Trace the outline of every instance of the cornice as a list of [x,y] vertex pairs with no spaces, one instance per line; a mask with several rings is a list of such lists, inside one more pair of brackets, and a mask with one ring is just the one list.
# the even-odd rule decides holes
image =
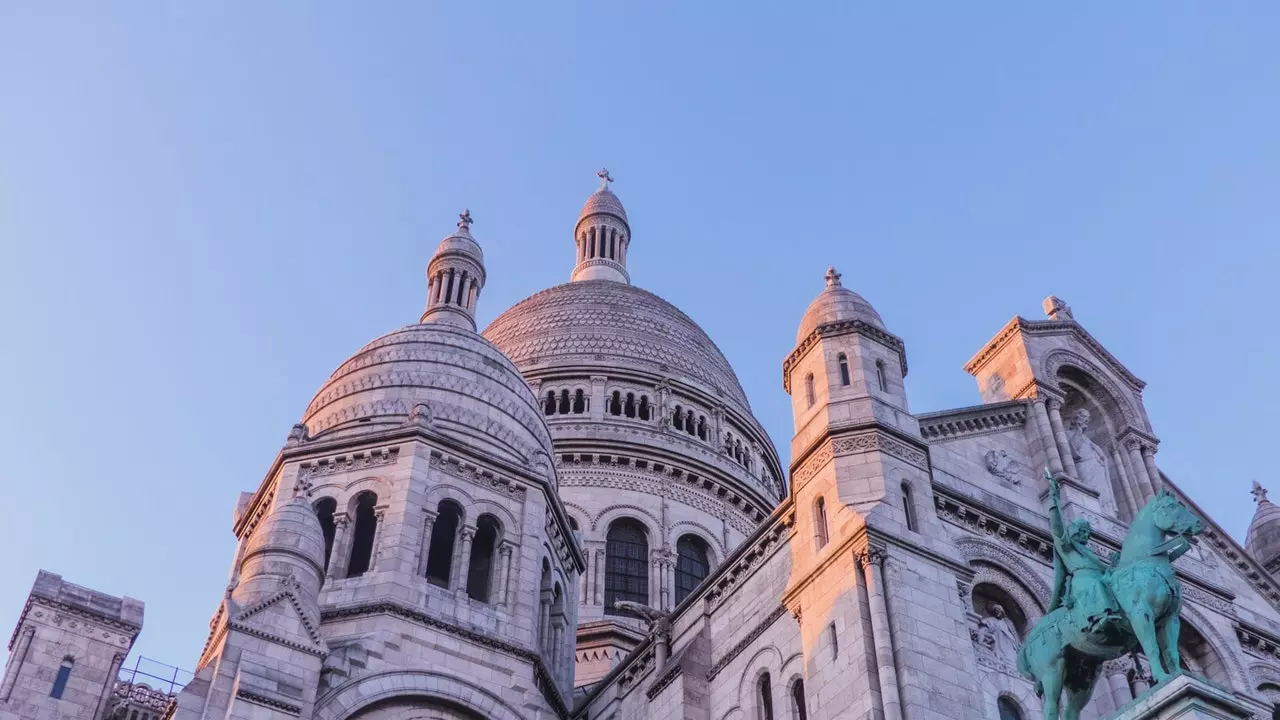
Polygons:
[[888,347],[896,352],[899,356],[902,375],[907,376],[908,368],[904,341],[896,336],[884,330],[858,319],[852,319],[827,323],[820,325],[797,345],[784,361],[782,368],[784,390],[790,394],[790,372],[792,367],[814,346],[823,338],[855,333],[859,334]]
[[97,613],[83,608],[40,596],[32,595],[27,600],[16,624],[7,648],[12,651],[20,632],[30,612],[34,606],[38,605],[54,611],[92,621],[111,628],[124,635],[129,635],[130,647],[142,629],[140,625],[126,622],[116,617],[102,613]]
[[1113,355],[1078,323],[1074,321],[1044,320],[1040,321],[1028,320],[1019,316],[1014,316],[988,343],[965,364],[964,370],[974,376],[1021,332],[1031,336],[1072,335],[1102,360],[1106,366],[1120,377],[1134,389],[1140,391],[1146,384],[1130,371]]
[[966,436],[986,434],[1024,425],[1027,418],[1026,402],[1021,400],[1010,401],[934,412],[916,416],[920,426],[921,434],[926,441],[946,440]]

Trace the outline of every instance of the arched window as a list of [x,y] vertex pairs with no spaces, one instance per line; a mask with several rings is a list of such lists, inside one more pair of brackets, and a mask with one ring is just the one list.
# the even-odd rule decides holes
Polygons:
[[57,699],[61,698],[68,682],[74,663],[74,659],[68,655],[63,660],[57,672],[51,692],[50,697]]
[[585,410],[585,398],[583,389],[578,389],[575,393],[572,408],[572,412],[575,414],[582,414]]
[[468,568],[467,593],[470,598],[482,602],[490,602],[491,588],[491,581],[494,565],[494,557],[500,529],[499,523],[494,516],[486,514],[480,516],[477,521],[477,528],[472,544]]
[[815,398],[814,375],[811,373],[805,377],[805,387],[807,407],[812,408],[816,400]]
[[828,634],[831,651],[832,660],[839,658],[839,645],[835,622],[829,624],[828,629]]
[[621,415],[622,413],[621,393],[618,391],[614,391],[611,396],[609,407],[609,414],[616,416]]
[[673,428],[679,430],[683,430],[684,417],[683,410],[680,405],[676,405],[675,408],[673,418]]
[[792,717],[796,720],[807,720],[807,710],[805,702],[804,685],[802,679],[797,678],[791,685],[790,693],[792,710]]
[[544,406],[544,414],[548,416],[554,415],[556,411],[556,400],[554,391],[548,391]]
[[1021,711],[1016,702],[1007,696],[1001,696],[998,698],[997,707],[1000,720],[1023,720],[1023,716]]
[[589,242],[589,258],[596,258],[596,229],[591,227]]
[[644,395],[642,395],[639,402],[638,413],[639,419],[646,421],[650,419],[650,407],[648,398]]
[[813,518],[816,549],[820,550],[827,545],[829,540],[825,502],[824,497],[819,496],[814,503]]
[[844,353],[840,353],[837,358],[838,362],[841,382],[842,386],[846,386],[850,385],[850,376],[849,367],[846,355]]
[[697,435],[700,439],[705,440],[707,439],[707,433],[706,420],[705,416],[699,416],[697,427]]
[[676,586],[675,603],[679,604],[708,576],[710,568],[709,557],[707,544],[699,536],[687,534],[680,537],[676,544],[677,562],[675,573],[675,582]]
[[545,654],[550,645],[550,613],[552,602],[553,584],[552,573],[549,561],[545,558],[543,559],[539,589],[539,611],[538,616],[539,646]]
[[627,393],[624,408],[624,415],[629,418],[632,418],[636,417],[636,408],[635,397],[633,393]]
[[337,506],[336,499],[327,497],[319,499],[313,506],[321,527],[325,543],[324,560],[324,568],[327,573],[332,552],[336,531],[334,516]]
[[426,573],[429,583],[448,588],[450,582],[455,542],[462,515],[461,507],[453,500],[445,499],[437,505],[437,515],[432,528]]
[[902,499],[905,522],[909,530],[918,531],[915,510],[910,486],[905,481],[901,485]]
[[606,538],[605,599],[605,614],[629,614],[614,608],[615,601],[629,601],[644,604],[649,604],[649,550],[644,526],[636,520],[625,518],[614,521],[610,526]]
[[769,673],[765,672],[758,678],[756,691],[758,708],[757,717],[758,720],[774,720],[771,681]]
[[881,392],[887,392],[889,388],[888,387],[885,364],[882,360],[876,360],[876,369],[878,385]]
[[351,552],[347,567],[347,577],[359,577],[370,569],[372,563],[377,524],[375,508],[377,497],[373,492],[365,491],[357,495]]
[[690,435],[696,435],[695,416],[693,410],[689,410],[686,412],[685,425],[686,432]]
[[568,390],[566,389],[561,391],[559,406],[558,410],[559,414],[569,414],[571,407],[570,394]]

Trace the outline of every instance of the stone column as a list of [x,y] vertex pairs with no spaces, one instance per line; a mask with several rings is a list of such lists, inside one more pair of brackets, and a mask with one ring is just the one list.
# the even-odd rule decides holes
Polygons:
[[102,717],[105,712],[107,704],[112,694],[115,685],[118,680],[118,676],[120,668],[126,656],[121,653],[116,653],[113,658],[96,708],[93,715],[94,720]]
[[471,546],[476,529],[465,526],[460,530],[459,561],[455,571],[455,577],[457,578],[456,591],[462,594],[466,593],[467,587]]
[[668,562],[666,558],[660,558],[654,562],[658,573],[660,592],[660,608],[664,611],[671,609],[671,599],[673,596],[672,586],[668,583]]
[[1147,468],[1142,456],[1140,448],[1140,442],[1133,436],[1125,440],[1125,444],[1132,474],[1136,477],[1142,496],[1143,504],[1154,495],[1152,485],[1147,475]]
[[1133,700],[1127,677],[1127,663],[1122,659],[1106,661],[1103,667],[1103,674],[1110,692],[1114,707],[1117,711]]
[[665,575],[667,586],[669,591],[670,605],[664,609],[669,611],[675,607],[678,603],[676,597],[677,591],[675,583],[675,574],[676,562],[670,559],[665,562]]
[[31,643],[34,633],[34,627],[27,627],[19,638],[7,667],[2,686],[0,686],[0,701],[7,701],[11,694]]
[[594,597],[594,604],[598,606],[603,605],[604,577],[604,573],[606,562],[606,552],[602,549],[597,549],[595,555],[593,593]]
[[1062,401],[1055,398],[1047,398],[1046,403],[1048,418],[1053,435],[1053,441],[1058,451],[1064,471],[1071,477],[1080,480],[1079,475],[1061,417],[1061,411]]
[[380,552],[379,548],[385,522],[386,507],[379,509],[375,509],[375,526],[374,535],[371,545],[368,573],[373,573],[376,569]]
[[593,421],[602,421],[606,412],[606,407],[605,386],[607,378],[604,376],[590,376],[591,389],[589,415]]
[[508,600],[510,583],[511,561],[514,547],[509,543],[504,541],[499,548],[499,567],[497,579],[496,600],[499,606],[506,607]]
[[1032,413],[1037,431],[1049,465],[1050,470],[1055,476],[1063,473],[1064,467],[1054,438],[1043,398],[1035,398],[1032,403]]
[[1154,456],[1156,451],[1156,447],[1147,443],[1143,443],[1141,449],[1141,454],[1148,477],[1152,487],[1153,494],[1160,491],[1162,487],[1162,483],[1159,471],[1154,461]]
[[883,579],[884,550],[870,548],[859,556],[858,560],[865,575],[865,583],[869,606],[873,643],[885,720],[902,720],[903,716],[895,662],[891,628]]
[[416,571],[417,577],[425,577],[429,555],[431,535],[436,517],[435,513],[428,511],[424,509],[424,524],[418,554],[417,569]]
[[648,604],[652,607],[661,607],[665,596],[665,592],[661,586],[661,574],[659,565],[660,561],[651,554],[649,573],[649,599]]
[[1127,471],[1126,466],[1117,448],[1113,445],[1111,449],[1111,460],[1116,469],[1125,500],[1132,516],[1136,516],[1140,506],[1136,499],[1132,480]]
[[331,580],[338,579],[345,577],[349,554],[350,534],[350,518],[345,512],[334,516],[335,530],[335,535],[328,568],[325,579],[326,583]]

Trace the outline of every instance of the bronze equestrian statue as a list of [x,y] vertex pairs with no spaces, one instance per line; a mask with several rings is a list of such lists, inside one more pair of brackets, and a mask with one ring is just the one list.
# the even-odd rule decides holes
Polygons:
[[[1118,556],[1113,556],[1114,565],[1101,560],[1088,545],[1092,529],[1088,521],[1080,518],[1064,526],[1057,479],[1046,473],[1049,484],[1050,518],[1054,544],[1055,581],[1049,612],[1032,628],[1018,654],[1018,671],[1035,682],[1036,693],[1042,698],[1045,720],[1077,720],[1091,695],[1103,662],[1140,648],[1147,657],[1157,684],[1178,673],[1181,665],[1177,644],[1180,627],[1181,592],[1171,563],[1190,548],[1190,538],[1203,532],[1205,524],[1165,489],[1155,495],[1135,517]],[[1062,693],[1066,691],[1066,702],[1059,715]]]

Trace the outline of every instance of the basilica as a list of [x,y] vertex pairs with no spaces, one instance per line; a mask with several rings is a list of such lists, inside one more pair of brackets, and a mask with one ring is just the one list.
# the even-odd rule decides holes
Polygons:
[[[1181,585],[1181,663],[1255,718],[1280,718],[1280,510],[1255,483],[1256,514],[1243,545],[1225,533],[1159,468],[1159,435],[1143,404],[1144,383],[1053,296],[1044,301],[1045,319],[1012,317],[963,366],[977,380],[977,404],[920,415],[907,401],[908,346],[834,268],[814,270],[814,300],[796,311],[796,344],[780,365],[782,386],[791,399],[795,433],[784,457],[772,446],[730,364],[711,338],[680,309],[634,283],[627,266],[633,239],[627,212],[603,170],[601,187],[588,197],[563,247],[570,280],[521,300],[480,332],[474,317],[490,278],[467,211],[428,261],[426,306],[418,322],[374,339],[341,364],[301,413],[258,486],[231,498],[238,548],[203,647],[191,649],[192,680],[163,691],[120,675],[144,622],[143,602],[99,593],[42,570],[12,634],[0,692],[0,720],[642,720],[1037,720],[1044,715],[1036,684],[1019,672],[1017,656],[1030,628],[1051,609],[1054,574],[1047,471],[1068,520],[1088,520],[1096,555],[1108,558],[1147,501],[1166,490],[1203,519],[1204,531],[1174,565]],[[1153,679],[1145,656],[1135,653],[1106,662],[1082,717],[1109,718],[1145,694]]]

